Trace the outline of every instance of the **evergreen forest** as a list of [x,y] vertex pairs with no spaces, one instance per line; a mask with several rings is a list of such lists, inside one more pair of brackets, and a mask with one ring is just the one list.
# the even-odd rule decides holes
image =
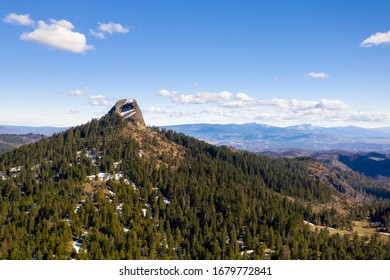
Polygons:
[[[191,259],[195,260],[220,259],[371,259],[390,259],[390,242],[386,233],[390,227],[390,198],[388,190],[360,180],[354,183],[352,177],[347,177],[355,187],[353,194],[348,196],[341,191],[326,184],[309,173],[305,163],[311,159],[277,159],[237,150],[224,146],[218,147],[173,131],[139,126],[124,121],[119,114],[114,113],[24,146],[0,156],[0,259],[23,260],[76,259],[80,260],[93,259]],[[352,230],[353,221],[368,218],[384,231],[368,236],[360,236],[357,232],[350,234],[335,234],[328,228]],[[335,203],[349,205],[341,210],[331,206]]]

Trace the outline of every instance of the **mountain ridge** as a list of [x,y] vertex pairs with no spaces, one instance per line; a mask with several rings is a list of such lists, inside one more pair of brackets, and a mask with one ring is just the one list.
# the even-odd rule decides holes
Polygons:
[[237,148],[257,152],[302,149],[315,151],[340,149],[340,150],[368,152],[372,151],[385,152],[390,152],[390,130],[388,133],[386,128],[374,129],[361,128],[353,126],[339,127],[320,127],[307,124],[285,127],[277,127],[264,124],[250,123],[245,124],[197,124],[166,126],[161,127],[171,129],[189,135],[216,145],[224,145],[233,146]]

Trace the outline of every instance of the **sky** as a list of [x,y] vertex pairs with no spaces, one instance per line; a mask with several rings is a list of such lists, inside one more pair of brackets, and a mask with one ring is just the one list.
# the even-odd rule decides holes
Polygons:
[[195,123],[247,123],[254,122],[285,127],[305,123],[327,127],[352,125],[370,128],[390,126],[390,1],[384,0],[335,0],[323,1],[301,0],[259,0],[255,1],[207,0],[116,0],[108,1],[98,0],[68,1],[48,0],[0,0],[0,125],[52,126],[76,126],[105,115],[116,101],[125,98],[135,98],[140,106],[147,124],[156,126]]

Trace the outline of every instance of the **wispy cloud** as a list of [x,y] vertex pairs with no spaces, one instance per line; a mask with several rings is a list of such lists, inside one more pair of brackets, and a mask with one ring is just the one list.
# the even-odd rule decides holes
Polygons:
[[115,33],[119,33],[124,34],[128,33],[130,30],[129,28],[122,25],[123,24],[109,22],[107,23],[98,23],[99,26],[97,30],[90,29],[90,31],[91,35],[92,35],[99,39],[106,39],[106,36],[107,34],[112,35]]
[[183,104],[187,105],[194,104],[221,103],[228,101],[232,95],[232,92],[222,91],[217,93],[205,92],[200,92],[193,94],[183,94],[179,95],[176,91],[171,91],[164,89],[159,91],[158,91],[157,95],[167,97],[171,97],[171,102],[178,104]]
[[79,110],[69,110],[65,112],[64,113],[64,114],[71,115],[77,115],[81,113]]
[[250,101],[254,100],[254,98],[249,96],[245,93],[237,93],[235,97],[236,97],[237,100],[244,101]]
[[307,74],[306,73],[305,77],[310,78],[318,78],[322,79],[331,77],[329,75],[329,74],[321,72],[311,72]]
[[107,97],[106,97],[102,95],[94,95],[96,96],[91,96],[89,97],[90,101],[90,104],[94,106],[111,106],[114,104],[108,100]]
[[92,45],[87,45],[87,41],[85,35],[81,33],[72,31],[75,28],[72,23],[66,20],[58,20],[50,19],[48,23],[44,21],[40,20],[34,31],[24,33],[19,37],[23,40],[28,41],[46,46],[50,48],[55,49],[76,53],[85,53],[89,50],[95,49]]
[[170,112],[168,110],[159,108],[159,107],[152,106],[144,110],[145,113],[154,114],[169,114]]
[[347,108],[349,106],[344,102],[339,100],[335,100],[322,99],[315,105],[315,109],[316,108],[328,110],[343,110]]
[[194,83],[190,83],[189,86],[192,87],[198,87],[199,85],[199,83],[197,82],[192,82]]
[[192,94],[186,95],[175,96],[172,100],[174,103],[181,104],[196,104],[217,103],[222,103],[228,101],[232,95],[232,93],[225,91],[224,91],[217,93],[203,92],[199,92],[193,95]]
[[161,89],[163,90],[158,91],[156,95],[163,96],[167,97],[168,96],[172,97],[177,95],[177,92],[175,91],[170,91],[165,89]]
[[81,90],[77,89],[75,90],[74,90],[67,92],[68,95],[75,96],[79,96],[83,95],[83,92]]
[[390,121],[390,115],[388,114],[375,114],[363,112],[357,112],[359,113],[354,113],[350,115],[348,119],[352,121],[362,122],[379,123],[384,123]]
[[20,14],[20,15],[13,13],[9,13],[8,15],[3,18],[3,21],[7,23],[12,24],[19,25],[30,26],[34,25],[35,22],[31,19],[29,14]]
[[360,44],[361,47],[371,47],[376,46],[382,44],[390,44],[390,31],[382,33],[380,32],[379,32],[372,35],[368,38],[366,39],[362,42]]

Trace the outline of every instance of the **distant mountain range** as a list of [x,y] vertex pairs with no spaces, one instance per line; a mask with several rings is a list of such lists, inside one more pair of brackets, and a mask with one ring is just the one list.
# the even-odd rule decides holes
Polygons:
[[66,130],[66,128],[60,127],[52,127],[48,126],[40,127],[22,126],[18,126],[0,125],[0,154],[14,149],[23,145],[32,143],[40,140],[46,137],[62,131]]
[[68,128],[62,127],[58,127],[44,126],[40,127],[26,126],[18,126],[4,125],[0,125],[0,134],[27,134],[31,133],[36,134],[41,134],[46,136],[50,136],[56,133],[63,131],[64,131]]
[[236,148],[257,152],[271,151],[272,152],[279,152],[295,150],[315,151],[334,150],[341,150],[357,152],[368,152],[372,151],[381,152],[390,152],[390,127],[369,129],[352,126],[340,127],[332,127],[326,128],[307,124],[285,127],[279,127],[262,124],[252,123],[245,124],[188,124],[162,127],[167,129],[171,129],[177,132],[186,134],[216,145],[223,145],[232,146]]

